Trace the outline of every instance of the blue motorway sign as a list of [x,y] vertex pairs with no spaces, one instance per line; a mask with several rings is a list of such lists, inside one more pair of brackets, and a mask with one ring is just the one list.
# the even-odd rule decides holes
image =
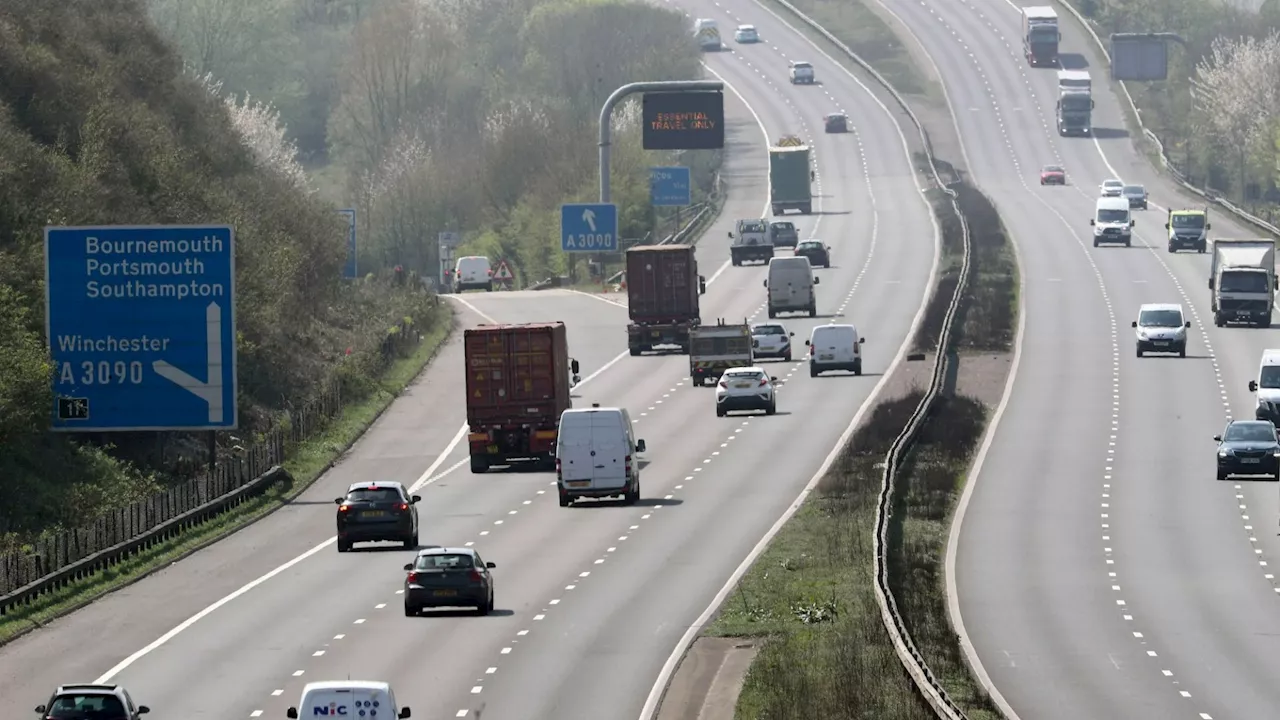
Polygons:
[[230,226],[108,226],[100,227],[47,227],[45,231],[46,287],[46,330],[54,366],[52,430],[69,432],[92,431],[195,430],[234,429],[237,423],[234,232]]
[[657,167],[651,168],[650,186],[651,190],[651,204],[655,206],[687,206],[691,204],[691,176],[689,167],[672,166],[674,167]]
[[358,278],[357,253],[357,236],[356,209],[341,209],[337,212],[345,217],[348,223],[347,255],[342,274],[343,279],[354,279]]
[[618,213],[616,204],[607,203],[562,204],[561,230],[562,234],[562,250],[566,252],[584,252],[607,253],[618,252]]

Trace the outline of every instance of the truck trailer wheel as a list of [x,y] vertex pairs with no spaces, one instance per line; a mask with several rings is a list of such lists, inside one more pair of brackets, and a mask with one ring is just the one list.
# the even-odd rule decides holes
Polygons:
[[807,215],[812,214],[812,205],[806,202],[801,208],[801,213]]
[[475,474],[485,474],[489,468],[488,462],[485,458],[471,457],[470,464],[471,472]]

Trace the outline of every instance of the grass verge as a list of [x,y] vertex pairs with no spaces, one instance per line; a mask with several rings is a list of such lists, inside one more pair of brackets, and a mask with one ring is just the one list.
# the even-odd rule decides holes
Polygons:
[[450,305],[441,301],[433,314],[424,324],[430,328],[412,354],[396,361],[382,374],[373,393],[364,399],[343,408],[343,412],[316,436],[290,448],[283,466],[294,480],[290,486],[278,486],[164,543],[160,543],[111,567],[39,598],[29,605],[16,609],[0,618],[0,645],[88,604],[108,593],[126,586],[223,538],[274,511],[303,492],[336,462],[381,415],[404,389],[423,371],[443,346],[455,323]]
[[[899,388],[896,396],[878,403],[803,506],[781,530],[724,603],[706,635],[760,638],[764,641],[746,677],[736,710],[736,718],[878,718],[932,720],[935,716],[901,666],[884,627],[874,595],[874,519],[885,453],[923,396],[923,387]],[[987,408],[974,397],[954,393],[940,398],[900,474],[888,552],[891,587],[914,641],[950,695],[973,720],[993,720],[1002,717],[970,673],[948,618],[943,563],[951,512],[962,491],[972,456],[986,429]],[[1010,244],[992,204],[979,192],[962,184],[957,187],[960,207],[970,221],[972,249],[971,279],[958,324],[958,347],[1008,352],[1017,318],[1017,271]],[[954,288],[963,244],[959,223],[946,197],[939,193],[931,199],[944,234],[939,283],[925,316],[938,315],[930,344],[926,321],[914,342],[935,348],[942,314]]]

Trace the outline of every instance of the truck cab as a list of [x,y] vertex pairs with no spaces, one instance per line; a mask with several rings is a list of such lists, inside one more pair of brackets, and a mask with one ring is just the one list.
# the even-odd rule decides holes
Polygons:
[[1184,249],[1193,249],[1200,253],[1205,253],[1207,249],[1207,234],[1212,225],[1208,222],[1208,208],[1199,210],[1191,209],[1169,210],[1165,228],[1168,233],[1168,252],[1172,253]]
[[1058,75],[1059,98],[1056,104],[1056,112],[1058,131],[1061,136],[1078,135],[1087,136],[1091,134],[1091,117],[1095,104],[1091,94],[1091,76],[1087,71],[1075,70],[1059,70]]
[[1031,66],[1057,66],[1060,38],[1057,13],[1054,8],[1048,6],[1022,7],[1022,30],[1024,54]]
[[697,44],[702,51],[716,52],[722,50],[722,43],[717,21],[713,19],[700,18],[695,21],[694,33]]
[[769,229],[767,221],[763,219],[742,219],[737,221],[735,230],[728,233],[733,242],[730,247],[731,261],[734,266],[740,266],[747,262],[755,262],[766,263],[774,257],[773,244],[769,238]]
[[1229,323],[1245,323],[1264,328],[1270,326],[1276,288],[1275,243],[1269,239],[1217,239],[1213,244],[1209,282],[1211,293],[1211,309],[1214,313],[1215,326],[1222,327]]

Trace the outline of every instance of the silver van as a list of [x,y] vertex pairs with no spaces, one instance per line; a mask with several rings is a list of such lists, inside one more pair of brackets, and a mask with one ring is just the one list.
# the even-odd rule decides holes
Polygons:
[[808,258],[803,256],[775,257],[769,261],[768,276],[763,285],[767,290],[767,309],[769,318],[775,318],[780,312],[807,312],[810,317],[816,317],[816,302],[815,285],[820,283],[820,279],[814,276]]
[[568,409],[561,414],[556,450],[557,485],[560,507],[567,507],[579,498],[623,497],[625,504],[634,504],[640,498],[640,469],[637,455],[646,451],[645,440],[635,438],[632,421],[626,409],[614,407],[601,408],[597,402],[589,409]]

